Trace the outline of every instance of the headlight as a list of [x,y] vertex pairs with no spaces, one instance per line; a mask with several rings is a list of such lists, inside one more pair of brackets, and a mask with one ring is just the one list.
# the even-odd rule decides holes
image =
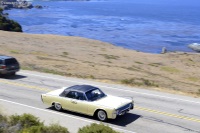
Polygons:
[[118,116],[119,111],[120,110],[115,110],[115,112]]
[[129,109],[133,109],[134,108],[134,104],[132,102],[129,107],[131,108]]

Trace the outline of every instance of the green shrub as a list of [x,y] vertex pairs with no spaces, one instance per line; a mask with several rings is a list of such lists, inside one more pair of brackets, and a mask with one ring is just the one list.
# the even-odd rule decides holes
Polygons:
[[155,87],[159,87],[159,85],[154,83],[154,82],[147,79],[142,78],[136,79],[132,78],[130,79],[125,79],[121,80],[121,83],[124,84],[131,85],[144,86]]
[[176,68],[167,66],[163,66],[162,68],[161,66],[161,70],[166,72],[173,73],[180,73],[181,71]]
[[42,133],[69,133],[68,129],[57,124],[52,124],[49,126],[47,126],[43,128]]
[[22,32],[22,28],[20,24],[14,21],[9,19],[6,17],[5,16],[3,13],[3,9],[0,8],[0,30],[9,31]]
[[43,133],[42,130],[44,126],[33,126],[28,128],[24,128],[19,132],[22,133]]
[[27,128],[22,129],[21,133],[69,133],[68,129],[57,124],[52,124],[49,126],[43,126],[45,125],[39,126],[34,126]]
[[0,10],[0,16],[3,12],[3,9],[1,7]]
[[130,79],[125,79],[121,80],[121,83],[124,84],[128,84],[133,85],[135,80],[132,78]]
[[[7,125],[5,127],[1,127],[0,125],[0,133],[16,132],[17,133],[69,133],[68,129],[57,124],[52,124],[49,126],[44,126],[43,122],[40,122],[38,118],[30,114],[17,115],[13,115],[7,118],[7,117],[0,114],[0,124],[3,123]],[[20,127],[12,131],[8,131],[9,128],[12,127],[17,126],[15,125],[20,125]]]
[[8,133],[5,131],[7,131],[6,127],[2,126],[5,124],[5,126],[8,120],[8,118],[7,117],[0,114],[0,133]]
[[94,123],[88,126],[82,127],[84,128],[79,128],[79,129],[78,133],[120,133],[116,131],[109,127],[102,124],[98,124]]
[[0,114],[0,123],[3,122],[7,122],[7,117]]
[[200,89],[198,89],[197,95],[199,95],[200,97]]
[[40,120],[36,117],[30,114],[22,114],[24,115],[19,116],[21,115],[14,115],[10,116],[10,123],[13,127],[13,125],[17,125],[17,123],[20,123],[22,127],[29,128],[27,127],[36,126],[43,126],[43,123],[39,121]]
[[100,55],[107,59],[115,59],[116,60],[120,58],[119,56],[112,55],[102,54],[98,54]]

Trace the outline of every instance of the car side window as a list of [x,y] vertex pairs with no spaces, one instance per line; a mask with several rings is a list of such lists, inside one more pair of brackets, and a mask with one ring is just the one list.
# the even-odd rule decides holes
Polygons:
[[84,94],[80,92],[77,92],[77,96],[76,99],[81,100],[86,100],[86,98]]
[[68,98],[70,98],[80,100],[86,100],[86,99],[83,93],[74,91],[70,91],[66,96]]
[[75,92],[74,91],[70,91],[66,96],[67,98],[71,98],[75,99]]

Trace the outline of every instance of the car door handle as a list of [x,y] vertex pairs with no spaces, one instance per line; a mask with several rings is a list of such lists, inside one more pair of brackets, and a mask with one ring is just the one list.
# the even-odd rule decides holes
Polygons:
[[76,101],[72,101],[72,103],[77,104],[77,102]]

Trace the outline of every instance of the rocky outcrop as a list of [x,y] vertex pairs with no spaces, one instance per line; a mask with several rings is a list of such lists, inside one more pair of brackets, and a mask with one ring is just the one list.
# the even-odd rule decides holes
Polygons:
[[188,47],[197,52],[200,52],[200,43],[191,43],[193,44],[189,44]]
[[34,8],[40,9],[44,8],[40,5],[35,5]]
[[22,9],[30,9],[35,7],[36,8],[40,9],[43,7],[41,5],[33,6],[32,3],[29,2],[25,0],[18,0],[20,1],[12,0],[4,0],[2,1],[0,0],[0,8],[2,8],[4,10],[13,9],[11,8]]
[[29,3],[24,3],[26,4],[22,3],[24,4],[19,4],[14,6],[14,8],[21,9],[29,9],[33,8],[33,5]]
[[0,5],[0,8],[4,10],[9,10],[10,9],[8,5]]

